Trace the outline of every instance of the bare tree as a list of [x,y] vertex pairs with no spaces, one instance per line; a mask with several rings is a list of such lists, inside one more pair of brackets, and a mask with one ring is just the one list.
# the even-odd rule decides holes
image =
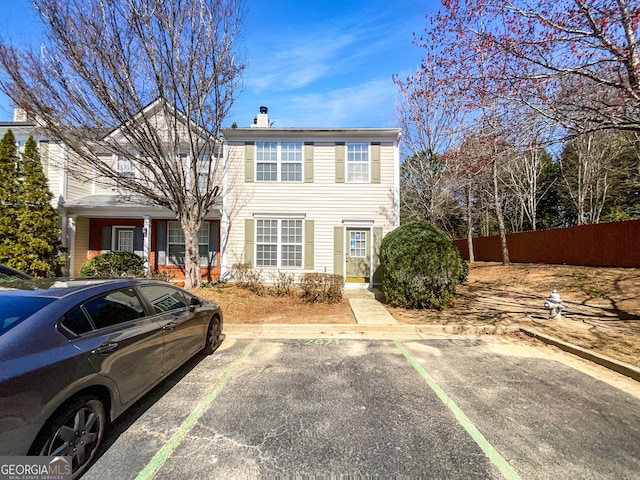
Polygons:
[[[526,114],[511,119],[510,128],[510,142],[513,146],[510,153],[510,159],[504,164],[505,178],[505,183],[518,205],[522,217],[526,217],[532,230],[537,230],[537,212],[539,203],[552,184],[548,184],[544,190],[541,186],[540,180],[550,159],[550,154],[543,148],[549,143],[549,139],[553,134],[553,130],[545,119],[539,116]],[[518,223],[521,230],[524,218],[520,218]]]
[[501,164],[505,155],[505,150],[500,143],[499,137],[493,136],[490,138],[491,152],[491,165],[492,191],[494,203],[494,211],[498,223],[499,233],[501,241],[502,261],[504,265],[510,265],[510,261],[508,247],[506,237],[506,228],[504,218],[499,178],[499,172]]
[[[218,145],[220,129],[234,101],[236,88],[244,67],[234,54],[234,42],[239,33],[241,12],[238,0],[32,0],[45,26],[46,40],[40,49],[20,51],[5,40],[0,46],[0,65],[6,75],[0,88],[19,107],[30,113],[53,139],[63,142],[72,154],[73,172],[83,171],[97,175],[172,211],[181,224],[185,239],[185,272],[187,287],[196,287],[201,284],[198,233],[204,219],[223,193],[220,188],[221,153]],[[109,154],[117,156],[120,165],[128,165],[124,172],[104,156]]]
[[463,139],[458,149],[447,152],[447,162],[450,167],[451,181],[451,187],[459,196],[466,222],[469,262],[473,263],[475,259],[473,245],[474,221],[477,214],[476,210],[483,204],[481,197],[483,185],[488,184],[486,177],[491,158],[487,155],[483,137],[473,134]]
[[576,210],[578,226],[587,223],[599,223],[601,214],[607,200],[612,185],[618,181],[617,177],[624,176],[626,172],[621,172],[616,166],[615,161],[626,150],[630,147],[626,136],[613,132],[591,132],[577,137],[566,145],[560,160],[562,178],[567,192]]
[[407,216],[428,221],[446,229],[446,219],[449,214],[452,201],[448,183],[450,178],[445,153],[456,138],[461,118],[461,109],[454,96],[443,95],[436,86],[434,73],[426,68],[417,74],[404,80],[394,76],[394,80],[400,89],[400,97],[396,105],[397,119],[403,131],[402,146],[404,160],[401,167],[401,207]]

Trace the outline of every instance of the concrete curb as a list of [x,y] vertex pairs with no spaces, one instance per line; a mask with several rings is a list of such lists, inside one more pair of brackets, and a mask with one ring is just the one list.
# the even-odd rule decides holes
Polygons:
[[640,369],[634,366],[611,358],[577,346],[548,335],[540,333],[530,328],[520,327],[520,331],[543,342],[557,347],[567,352],[598,364],[640,382]]
[[517,326],[478,326],[456,325],[409,325],[397,324],[391,325],[369,324],[225,324],[224,333],[237,334],[260,335],[268,336],[273,335],[292,335],[307,336],[317,334],[338,334],[342,335],[355,334],[359,335],[372,334],[391,334],[414,335],[418,337],[425,335],[440,335],[444,334],[455,335],[480,335],[493,334],[498,335],[517,332],[521,329]]
[[569,353],[590,361],[640,382],[640,368],[594,352],[539,332],[527,327],[517,326],[478,326],[456,325],[401,325],[331,324],[224,324],[224,334],[243,336],[288,336],[292,338],[310,338],[315,335],[325,335],[330,334],[356,338],[364,336],[374,336],[378,338],[387,338],[391,335],[414,336],[418,338],[434,335],[500,335],[517,332],[521,332],[544,343],[555,346]]

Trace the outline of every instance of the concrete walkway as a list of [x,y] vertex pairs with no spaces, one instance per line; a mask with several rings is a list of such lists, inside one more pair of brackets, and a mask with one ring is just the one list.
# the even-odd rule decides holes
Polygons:
[[345,288],[343,295],[349,302],[355,318],[358,324],[369,325],[393,325],[398,323],[386,309],[376,298],[380,296],[380,292],[374,289],[356,288]]

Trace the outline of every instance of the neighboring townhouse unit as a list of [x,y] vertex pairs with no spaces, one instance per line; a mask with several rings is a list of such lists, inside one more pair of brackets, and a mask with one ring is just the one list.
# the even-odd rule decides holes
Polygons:
[[222,271],[224,276],[235,263],[248,263],[266,273],[278,270],[297,273],[310,272],[323,272],[343,275],[348,284],[370,285],[379,283],[379,246],[384,235],[399,224],[399,129],[365,128],[326,129],[290,128],[271,128],[266,107],[262,107],[252,128],[223,129],[227,176],[226,195],[223,200]]
[[[203,280],[233,280],[233,264],[246,263],[264,272],[264,280],[269,282],[269,272],[284,271],[300,274],[307,272],[335,273],[344,276],[348,285],[371,285],[379,283],[379,245],[384,235],[399,224],[399,129],[367,128],[330,129],[271,128],[266,107],[262,107],[251,128],[232,128],[223,130],[223,168],[220,173],[221,193],[220,202],[207,216],[199,235]],[[183,278],[184,235],[171,210],[156,206],[143,196],[128,193],[114,183],[103,180],[94,172],[79,172],[63,144],[51,142],[24,118],[17,117],[13,122],[0,122],[0,135],[11,127],[20,145],[31,133],[38,140],[44,167],[60,214],[63,245],[68,249],[68,274],[77,275],[82,264],[89,258],[108,250],[127,250],[144,257],[149,271],[169,271],[174,281]],[[105,161],[124,176],[137,174],[131,163],[107,152],[97,152]],[[185,151],[184,162],[191,161]]]
[[[123,250],[133,252],[144,258],[148,270],[154,272],[168,272],[170,278],[178,281],[184,278],[184,234],[172,211],[154,204],[143,196],[129,192],[113,181],[101,177],[94,171],[86,171],[86,167],[79,167],[63,144],[51,141],[39,130],[35,124],[16,111],[13,122],[0,122],[0,135],[4,135],[7,129],[12,129],[21,150],[30,134],[39,142],[42,163],[49,181],[49,187],[53,194],[52,204],[57,207],[61,217],[61,236],[63,246],[67,251],[66,274],[73,276],[78,275],[81,267],[87,260],[101,253],[112,250]],[[220,278],[219,253],[219,239],[221,211],[221,203],[209,212],[199,233],[202,279],[211,281]],[[132,163],[106,151],[96,151],[99,157],[124,177],[134,177],[139,174]],[[152,103],[142,114],[151,116],[156,114],[156,103]],[[187,151],[180,154],[181,161],[190,162]],[[104,134],[118,136],[118,128]]]

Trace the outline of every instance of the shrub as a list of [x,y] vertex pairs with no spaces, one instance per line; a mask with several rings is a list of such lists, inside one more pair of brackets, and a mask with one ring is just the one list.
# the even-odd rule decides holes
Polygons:
[[385,236],[381,245],[380,256],[382,271],[382,292],[388,304],[407,308],[445,308],[455,294],[455,286],[465,280],[467,272],[466,265],[458,250],[450,238],[429,223],[421,221],[413,221],[402,225]]
[[144,276],[144,263],[143,259],[134,253],[122,251],[109,251],[98,255],[89,260],[82,265],[80,271],[80,276],[126,276],[137,277]]
[[341,301],[342,297],[343,277],[339,275],[320,273],[306,273],[301,276],[300,283],[300,287],[302,291],[301,296],[304,301],[310,303],[337,303]]
[[252,263],[235,263],[232,267],[233,276],[236,280],[239,285],[245,288],[248,287],[249,283],[248,275],[252,268]]
[[277,271],[275,272],[270,272],[269,274],[273,287],[270,291],[273,295],[278,296],[288,296],[291,292],[295,279],[295,274],[290,272]]
[[156,271],[152,272],[149,276],[150,279],[166,282],[170,282],[174,277],[175,276],[173,272],[166,270],[162,271]]
[[265,287],[263,283],[261,270],[249,270],[246,274],[246,281],[245,288],[247,288],[253,293],[259,296],[264,296],[265,292]]

